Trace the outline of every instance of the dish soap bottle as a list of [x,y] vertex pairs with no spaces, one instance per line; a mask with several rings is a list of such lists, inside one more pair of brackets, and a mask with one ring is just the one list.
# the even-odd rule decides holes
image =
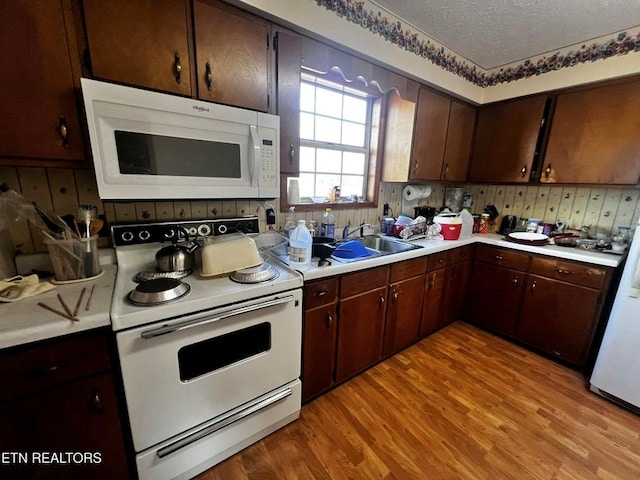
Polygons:
[[304,220],[299,220],[296,228],[291,231],[289,239],[289,260],[290,266],[295,267],[307,265],[311,262],[312,238]]
[[335,218],[333,212],[332,214],[331,208],[327,208],[323,214],[321,222],[321,236],[335,238]]
[[285,218],[284,233],[287,238],[289,238],[292,231],[296,228],[295,215],[295,207],[291,206],[289,209],[287,214]]

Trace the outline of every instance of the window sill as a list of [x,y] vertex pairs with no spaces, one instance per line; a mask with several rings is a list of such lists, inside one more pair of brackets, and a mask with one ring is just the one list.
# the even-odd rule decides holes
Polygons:
[[377,208],[377,202],[371,201],[349,202],[345,201],[343,202],[306,203],[294,204],[290,204],[283,202],[281,206],[281,211],[287,211],[289,207],[294,206],[296,212],[319,211],[323,211],[327,208],[334,210],[360,209],[365,208]]

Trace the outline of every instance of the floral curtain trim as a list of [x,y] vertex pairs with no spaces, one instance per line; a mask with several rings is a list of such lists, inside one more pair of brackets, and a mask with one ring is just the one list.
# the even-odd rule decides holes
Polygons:
[[634,34],[620,32],[613,38],[606,39],[599,43],[584,44],[578,48],[564,53],[558,52],[549,56],[535,57],[510,66],[491,71],[486,71],[479,67],[458,59],[458,57],[433,41],[420,39],[418,34],[403,28],[400,21],[390,20],[380,12],[366,9],[363,1],[349,0],[315,0],[317,5],[334,12],[340,17],[384,38],[388,41],[427,60],[445,70],[455,74],[480,87],[487,87],[531,77],[580,64],[640,51],[640,31]]

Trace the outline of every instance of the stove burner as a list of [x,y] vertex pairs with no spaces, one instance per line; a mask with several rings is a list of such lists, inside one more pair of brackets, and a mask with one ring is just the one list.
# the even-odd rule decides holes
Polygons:
[[176,300],[188,294],[190,290],[190,286],[178,279],[170,278],[161,278],[145,281],[139,284],[126,296],[126,300],[130,303],[137,306],[150,306],[162,304]]
[[279,272],[268,262],[262,262],[260,265],[236,271],[231,274],[229,278],[233,281],[246,284],[266,282],[274,279],[279,276]]
[[137,283],[145,282],[151,280],[167,278],[176,279],[181,279],[191,274],[192,274],[193,270],[189,269],[190,270],[180,270],[168,272],[152,271],[143,271],[139,272],[133,277],[133,281]]

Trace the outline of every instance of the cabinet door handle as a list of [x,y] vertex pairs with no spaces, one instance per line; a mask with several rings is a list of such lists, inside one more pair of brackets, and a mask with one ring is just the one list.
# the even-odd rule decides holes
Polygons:
[[60,116],[58,120],[58,133],[62,141],[62,145],[66,150],[70,147],[68,135],[68,129],[66,119],[64,116]]
[[92,400],[93,406],[96,412],[100,413],[104,411],[104,407],[100,395],[100,390],[96,388],[93,393],[93,398]]
[[413,173],[415,174],[417,171],[419,166],[419,162],[416,161],[415,165],[414,166]]
[[515,277],[514,278],[513,283],[514,287],[517,287],[519,283],[519,277],[517,276]]
[[447,162],[444,166],[443,173],[443,178],[447,179],[446,178],[446,177],[449,172],[449,166]]
[[384,306],[385,302],[385,297],[382,295],[380,295],[379,298],[379,307],[382,308]]
[[527,171],[527,165],[525,165],[520,169],[521,176],[523,179],[526,175]]
[[333,318],[330,312],[327,312],[327,319],[326,317],[327,322],[326,323],[327,329],[330,329],[333,323]]
[[435,281],[435,273],[433,273],[430,278],[427,284],[428,290],[430,290],[434,287]]
[[530,289],[532,293],[534,292],[537,286],[537,282],[535,281],[533,281],[531,285],[531,289]]
[[180,56],[176,51],[174,58],[174,66],[173,64],[176,82],[179,84],[181,81],[181,77],[182,67],[180,57]]
[[392,295],[392,300],[394,304],[396,303],[399,296],[399,292],[395,291],[394,291]]
[[313,295],[315,297],[322,297],[328,294],[329,290],[328,289],[324,289],[314,292]]
[[545,176],[545,178],[549,178],[552,171],[550,163],[545,170],[544,172]]
[[212,70],[209,62],[207,62],[205,66],[205,83],[209,92],[212,88]]
[[295,158],[295,152],[294,145],[292,144],[290,144],[288,155],[289,163],[292,166]]

